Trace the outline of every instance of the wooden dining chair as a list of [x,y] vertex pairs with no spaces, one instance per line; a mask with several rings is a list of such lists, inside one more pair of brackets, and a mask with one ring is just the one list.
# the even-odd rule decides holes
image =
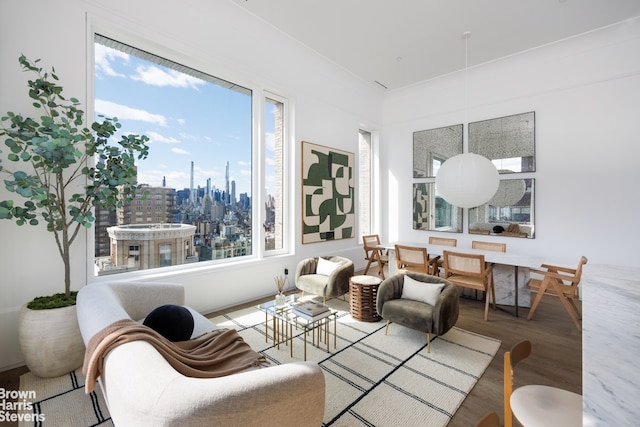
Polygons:
[[457,239],[449,238],[438,237],[430,236],[429,239],[429,244],[432,245],[455,247],[457,246]]
[[543,385],[524,385],[514,389],[514,373],[516,365],[531,355],[532,345],[529,340],[523,340],[514,345],[509,352],[504,353],[504,363],[503,385],[504,393],[504,427],[513,427],[513,416],[524,426],[542,426],[546,427],[557,426],[567,427],[572,426],[582,426],[582,396],[564,389]]
[[383,250],[377,247],[380,243],[379,235],[375,234],[373,235],[367,235],[363,236],[363,246],[365,253],[365,260],[368,260],[364,273],[366,275],[372,263],[377,263],[378,267],[378,274],[381,275],[382,279],[385,279],[384,270],[384,266],[388,264],[388,254],[383,252]]
[[497,310],[493,277],[493,265],[485,263],[484,255],[471,254],[448,251],[443,251],[444,269],[445,270],[444,277],[456,285],[485,292],[485,307],[484,320],[488,321],[488,312],[491,299],[493,302],[493,308]]
[[[452,247],[457,247],[457,239],[430,236],[429,239],[429,244],[432,245]],[[437,270],[435,275],[440,276],[440,271],[443,267],[443,261],[441,257],[437,262]]]
[[486,413],[475,425],[475,427],[501,427],[500,422],[500,420],[498,414],[494,411],[493,411]]
[[472,248],[475,249],[492,251],[499,252],[506,252],[506,243],[491,242],[477,241],[472,241]]
[[574,300],[579,298],[578,286],[581,280],[582,268],[588,261],[586,257],[582,255],[576,269],[546,264],[540,266],[545,270],[537,269],[530,269],[530,273],[536,273],[542,275],[543,279],[531,279],[527,286],[532,291],[537,292],[535,299],[532,304],[526,320],[531,320],[544,294],[551,295],[558,297],[568,313],[578,330],[582,332],[581,319],[581,314]]
[[397,271],[398,274],[405,274],[408,272],[419,273],[433,275],[437,275],[437,262],[440,257],[436,257],[429,259],[427,249],[423,247],[415,247],[395,244],[395,251]]
[[513,414],[510,403],[510,399],[512,394],[514,382],[514,367],[522,360],[526,358],[530,355],[532,346],[530,340],[523,340],[513,346],[510,351],[504,353],[504,359],[503,387],[504,391],[504,427],[512,427],[513,423]]

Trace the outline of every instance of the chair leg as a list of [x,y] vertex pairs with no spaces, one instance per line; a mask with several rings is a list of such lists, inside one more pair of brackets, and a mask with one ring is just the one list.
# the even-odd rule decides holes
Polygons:
[[561,302],[565,308],[578,330],[582,332],[582,328],[579,320],[571,305],[566,297],[559,288],[554,281],[553,286],[556,291]]
[[390,323],[389,319],[388,321],[387,319],[385,331],[385,335],[387,335]]
[[372,262],[371,257],[367,258],[368,260],[368,261],[367,265],[364,271],[364,275],[366,275],[369,269]]
[[527,320],[531,320],[531,319],[545,292],[547,287],[547,279],[544,279],[541,284],[535,299],[533,303],[530,308],[529,313],[527,317]]
[[488,321],[489,299],[490,300],[488,293],[487,294],[485,297],[485,308],[484,317],[484,321]]
[[579,319],[582,319],[580,311],[576,305],[573,299],[568,299],[569,302],[573,308],[576,314]]
[[430,334],[431,333],[427,332],[427,345],[428,353],[430,353]]

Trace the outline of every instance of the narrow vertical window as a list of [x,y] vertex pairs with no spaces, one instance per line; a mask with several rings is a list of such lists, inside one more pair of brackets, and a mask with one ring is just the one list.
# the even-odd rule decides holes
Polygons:
[[284,173],[285,169],[284,158],[284,109],[285,105],[282,101],[274,99],[276,97],[267,97],[264,104],[265,118],[265,132],[263,136],[265,143],[265,184],[266,188],[265,207],[265,243],[264,252],[280,250],[284,248],[284,216],[285,212],[284,183]]
[[359,130],[359,173],[358,177],[359,201],[359,230],[360,236],[372,234],[372,157],[371,133],[365,130]]

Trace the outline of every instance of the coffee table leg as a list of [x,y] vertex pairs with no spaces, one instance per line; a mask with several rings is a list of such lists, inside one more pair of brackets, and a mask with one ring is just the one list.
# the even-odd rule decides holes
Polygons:
[[325,320],[325,338],[327,346],[327,352],[331,351],[330,350],[329,335],[330,317],[327,317]]
[[268,343],[268,313],[269,312],[265,311],[265,343]]
[[290,349],[290,357],[293,357],[293,327],[290,322],[288,325],[288,327],[290,331],[289,337]]
[[304,335],[304,340],[303,338],[304,344],[304,361],[306,361],[307,357],[307,337],[308,336]]

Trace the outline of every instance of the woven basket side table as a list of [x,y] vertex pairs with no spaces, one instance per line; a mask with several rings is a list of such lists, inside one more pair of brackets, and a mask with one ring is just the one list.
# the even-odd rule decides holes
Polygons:
[[349,283],[350,291],[350,313],[353,318],[360,321],[369,322],[375,322],[381,320],[381,316],[379,316],[376,310],[376,305],[377,291],[382,279],[378,277],[365,275],[352,276]]

